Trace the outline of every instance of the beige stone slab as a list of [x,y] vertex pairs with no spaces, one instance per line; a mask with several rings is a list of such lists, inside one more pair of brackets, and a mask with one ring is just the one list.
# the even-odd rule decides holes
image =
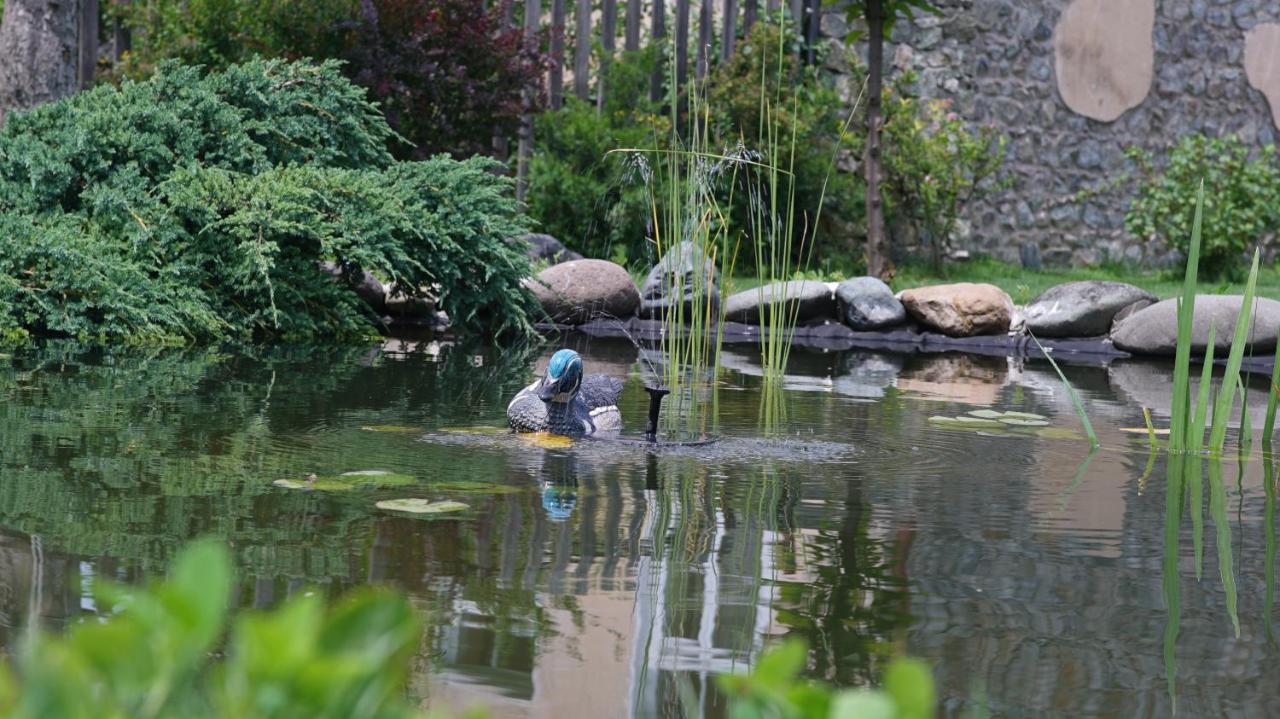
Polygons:
[[1256,26],[1246,34],[1244,60],[1246,75],[1251,86],[1261,91],[1268,100],[1272,113],[1274,123],[1280,129],[1280,23],[1264,23]]
[[1076,113],[1105,122],[1115,121],[1125,112],[1141,104],[1148,94],[1153,80],[1154,52],[1152,33],[1155,15],[1154,0],[1073,0],[1060,17],[1054,33],[1055,65],[1058,89],[1066,105]]

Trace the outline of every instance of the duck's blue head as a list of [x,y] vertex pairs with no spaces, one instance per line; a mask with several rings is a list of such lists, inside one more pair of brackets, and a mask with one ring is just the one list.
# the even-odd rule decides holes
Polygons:
[[561,349],[552,356],[545,376],[539,386],[538,394],[540,399],[545,402],[567,403],[571,401],[581,386],[583,377],[583,364],[580,355],[571,349]]

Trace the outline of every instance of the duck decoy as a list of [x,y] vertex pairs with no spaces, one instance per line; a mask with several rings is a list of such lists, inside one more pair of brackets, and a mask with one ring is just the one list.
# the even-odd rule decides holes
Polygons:
[[544,377],[519,391],[508,405],[507,416],[510,427],[517,432],[546,432],[569,436],[597,436],[603,434],[615,434],[622,429],[622,419],[617,403],[623,389],[623,382],[607,375],[584,375],[582,357],[572,349],[561,349],[552,356]]

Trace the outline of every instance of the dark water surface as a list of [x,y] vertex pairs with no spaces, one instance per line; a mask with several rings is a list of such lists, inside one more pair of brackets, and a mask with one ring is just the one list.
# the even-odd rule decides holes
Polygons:
[[[759,363],[748,351],[728,349],[715,397],[715,446],[654,454],[630,445],[536,443],[499,432],[507,400],[543,366],[553,347],[498,351],[444,343],[393,340],[380,347],[265,350],[255,355],[45,346],[0,356],[0,641],[9,645],[32,616],[54,627],[96,611],[91,590],[100,577],[136,582],[163,571],[175,550],[190,538],[211,533],[228,538],[241,569],[237,605],[268,607],[312,585],[332,594],[365,583],[390,584],[408,592],[427,618],[410,690],[432,708],[486,704],[497,717],[687,716],[681,694],[701,702],[707,717],[724,714],[713,675],[745,667],[774,638],[801,635],[811,645],[810,674],[847,687],[875,682],[887,658],[902,650],[933,662],[944,716],[964,717],[981,704],[997,717],[1167,717],[1280,717],[1280,652],[1271,633],[1275,508],[1259,456],[1212,471],[1149,458],[1146,436],[1120,431],[1143,426],[1141,406],[1152,407],[1157,425],[1167,425],[1168,366],[1129,363],[1069,368],[1105,447],[1092,455],[1053,370],[1038,362],[954,355],[904,356],[863,352],[793,354],[781,422],[767,432],[760,427]],[[631,345],[583,341],[588,370],[628,377],[623,414],[638,433],[644,416],[643,367]],[[414,476],[412,486],[327,492],[280,489],[273,481],[378,469]],[[1044,414],[1050,425],[997,432],[945,427],[929,420],[984,408]],[[459,500],[471,507],[459,515],[420,520],[377,510],[375,501],[399,497]],[[1202,579],[1196,580],[1195,530],[1185,507],[1201,505]]]

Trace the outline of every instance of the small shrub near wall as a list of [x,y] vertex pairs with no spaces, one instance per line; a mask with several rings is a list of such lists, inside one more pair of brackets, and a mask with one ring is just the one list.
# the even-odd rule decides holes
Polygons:
[[1258,243],[1280,231],[1280,168],[1274,146],[1267,146],[1255,152],[1234,136],[1212,138],[1201,135],[1189,135],[1170,150],[1163,167],[1158,167],[1151,154],[1138,148],[1129,149],[1128,154],[1137,164],[1139,172],[1138,192],[1126,216],[1126,229],[1135,235],[1146,238],[1159,238],[1180,250],[1185,258],[1189,249],[1199,184],[1204,183],[1205,193],[1200,271],[1210,278],[1238,278],[1243,276],[1247,265],[1246,257]]
[[441,306],[461,330],[502,334],[526,332],[533,300],[519,283],[530,271],[526,257],[507,240],[527,229],[511,197],[509,181],[496,175],[490,160],[395,162],[385,147],[393,132],[361,90],[342,77],[335,62],[322,65],[257,60],[206,75],[194,68],[166,64],[149,81],[101,87],[11,118],[0,133],[0,301],[0,328],[10,338],[26,334],[156,341],[357,338],[377,331],[377,317],[352,291],[317,268],[320,261],[334,261],[358,277],[361,269],[408,287],[433,287]]

